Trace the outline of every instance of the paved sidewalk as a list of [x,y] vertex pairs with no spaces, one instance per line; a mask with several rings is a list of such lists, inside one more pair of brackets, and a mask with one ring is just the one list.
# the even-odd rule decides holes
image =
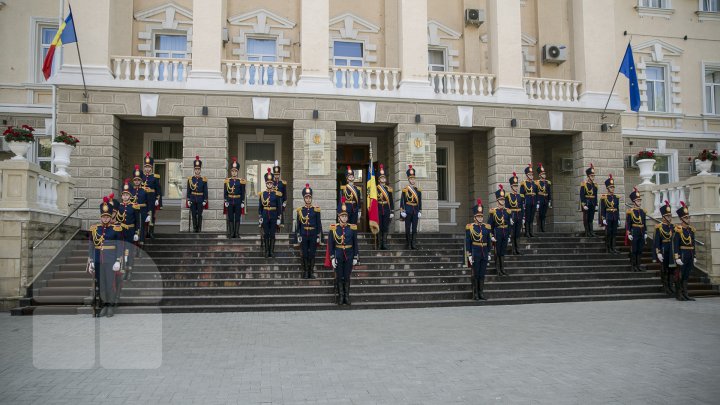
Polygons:
[[720,396],[720,299],[704,299],[691,303],[663,300],[396,310],[118,316],[96,322],[90,317],[0,317],[0,404],[123,404],[127,403],[268,404],[503,404],[507,403],[572,404],[663,404],[718,403]]

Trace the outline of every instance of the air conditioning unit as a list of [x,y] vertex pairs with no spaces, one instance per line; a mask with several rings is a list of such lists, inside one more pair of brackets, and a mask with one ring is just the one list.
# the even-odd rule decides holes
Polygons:
[[574,168],[574,163],[572,158],[562,158],[561,161],[561,173],[572,173]]
[[480,9],[465,9],[465,24],[481,25],[485,20],[485,11]]
[[561,64],[567,60],[567,48],[565,45],[561,45],[545,44],[542,49],[542,63],[550,63]]
[[636,161],[638,160],[636,155],[627,155],[624,161],[624,168],[628,169],[632,169],[637,168]]

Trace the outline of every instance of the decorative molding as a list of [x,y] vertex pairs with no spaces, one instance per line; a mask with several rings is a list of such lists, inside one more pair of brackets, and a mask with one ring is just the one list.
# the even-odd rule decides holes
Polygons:
[[375,123],[376,115],[376,102],[372,102],[361,101],[359,102],[360,118],[360,123]]
[[433,47],[444,51],[446,67],[448,71],[453,71],[458,70],[460,65],[459,58],[459,52],[456,47],[453,47],[462,36],[462,34],[441,23],[434,20],[430,20],[427,25],[428,33],[428,43],[431,48]]
[[676,10],[668,8],[663,8],[645,7],[635,6],[635,8],[638,13],[640,17],[660,17],[670,19]]
[[684,50],[681,48],[658,39],[654,39],[635,45],[632,48],[634,53],[642,53],[651,54],[654,62],[659,62],[665,59],[664,56],[679,56],[683,54]]
[[[155,32],[185,34],[187,38],[187,45],[186,54],[189,59],[191,55],[192,43],[193,16],[192,11],[184,8],[172,2],[169,2],[162,5],[136,13],[134,17],[136,21],[145,23],[145,31],[138,31],[138,51],[145,52],[145,56],[152,57],[154,48],[153,42]],[[178,15],[186,19],[177,19]]]
[[708,21],[720,21],[720,13],[718,12],[717,12],[696,11],[696,15],[698,16],[698,20],[701,22]]
[[253,113],[253,118],[257,120],[266,120],[269,118],[269,114],[270,98],[260,97],[252,97]]
[[[638,127],[656,126],[660,121],[646,119],[652,114],[658,114],[662,116],[674,116],[673,124],[668,127],[682,128],[681,69],[680,58],[684,51],[683,49],[658,39],[653,39],[633,46],[633,50],[640,63],[636,64],[641,97],[641,106]],[[668,109],[667,113],[659,112],[647,112],[647,87],[646,72],[648,63],[664,66],[666,71],[665,83],[667,91],[666,98]]]
[[266,9],[259,9],[254,11],[234,16],[229,19],[228,23],[233,26],[237,26],[241,27],[238,36],[233,36],[232,42],[239,45],[232,50],[233,55],[237,55],[242,59],[247,59],[247,38],[252,37],[276,39],[276,60],[281,62],[290,57],[291,40],[285,37],[286,30],[290,30],[297,26],[295,22],[281,16]]
[[536,50],[537,39],[526,33],[522,33],[521,36],[522,57],[523,63],[523,75],[527,77],[535,77],[537,73],[537,48]]
[[363,65],[370,64],[375,64],[377,61],[377,44],[371,41],[372,36],[379,33],[380,27],[362,18],[350,13],[345,13],[330,19],[329,24],[330,36],[329,51],[330,59],[330,65],[333,66],[334,44],[335,41],[341,41],[345,40],[353,42],[359,42],[363,43]]

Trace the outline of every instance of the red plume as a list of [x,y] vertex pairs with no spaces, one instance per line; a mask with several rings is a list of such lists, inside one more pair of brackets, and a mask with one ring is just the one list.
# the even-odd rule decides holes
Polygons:
[[680,203],[682,207],[686,207],[686,205],[684,201],[680,201]]
[[200,160],[200,158],[197,154],[195,158],[196,160]]
[[532,168],[530,167],[532,167],[532,163],[528,163],[528,167]]
[[609,178],[612,179],[613,178],[612,174],[609,174]]
[[146,152],[146,157],[150,157],[150,153],[148,152]]
[[139,170],[140,167],[137,163],[135,166],[135,170]]
[[479,198],[477,200],[477,205],[482,205],[482,200],[483,199]]
[[593,164],[591,162],[590,164],[590,168],[594,168]]
[[108,197],[106,195],[104,198],[103,196],[103,201],[104,203],[108,203],[109,201]]
[[384,167],[383,164],[380,164],[379,167],[381,169],[385,168]]
[[500,190],[503,190],[503,185],[501,184],[498,186]]
[[308,188],[309,188],[309,183],[306,183],[305,187]]
[[[668,200],[665,200],[665,204],[666,206],[670,206],[670,204]],[[680,203],[684,205],[684,202],[682,202]]]
[[516,172],[514,172],[512,173],[513,177],[517,177],[517,176]]
[[131,179],[128,178],[124,179],[124,184],[129,184],[130,180]]
[[351,167],[349,164],[347,167],[348,171],[352,171]]
[[271,168],[268,167],[267,169],[267,173],[271,173]]
[[237,161],[237,157],[232,157],[232,159],[231,157],[232,161],[236,162]]
[[412,165],[408,165],[408,168],[411,169],[412,169]]
[[115,193],[110,193],[108,196],[109,199],[113,199],[115,195],[113,194]]

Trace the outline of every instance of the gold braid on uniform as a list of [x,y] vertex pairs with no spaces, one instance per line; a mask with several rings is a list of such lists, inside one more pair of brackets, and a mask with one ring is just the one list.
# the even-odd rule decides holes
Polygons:
[[[584,190],[585,188],[586,195],[588,194],[592,195],[594,192],[591,187],[591,189],[589,189],[587,188],[588,184],[592,184],[590,183],[586,182],[583,186]],[[591,183],[593,184],[595,183]]]
[[683,227],[682,232],[678,233],[680,234],[681,241],[682,241],[684,246],[692,246],[692,233],[689,233],[686,239],[685,234],[685,227],[684,229]]
[[497,214],[498,210],[495,210],[493,213],[493,215],[497,224],[502,225],[504,225],[504,220],[505,222],[504,216],[501,216],[501,218],[498,218]]
[[539,182],[537,183],[538,191],[541,192],[545,192],[546,188],[546,187],[540,185],[543,183]]
[[473,242],[482,242],[482,226],[481,224],[480,231],[481,232],[477,232],[475,231],[475,227],[474,225],[470,227],[471,238]]
[[300,223],[304,225],[308,225],[309,221],[309,211],[306,217],[303,214],[303,208],[300,208],[299,212],[298,213],[298,219]]
[[192,191],[196,191],[198,186],[198,184],[192,181],[192,177],[188,182],[189,184],[189,186]]
[[344,245],[345,234],[339,235],[337,233],[338,228],[343,228],[341,227],[335,227],[335,228],[333,231],[334,241],[335,239],[336,244],[343,245]]
[[93,242],[95,247],[100,247],[104,245],[104,232],[100,234],[97,233],[98,229],[97,227],[93,233],[92,231]]
[[662,239],[670,239],[672,235],[672,227],[670,227],[668,232],[666,234],[663,229],[663,224],[661,224],[661,225],[658,229],[660,233]]
[[263,207],[269,207],[270,203],[270,197],[271,195],[268,191],[268,195],[267,199],[263,198],[263,194],[266,192],[262,192],[260,196],[261,204],[262,202]]
[[610,209],[614,208],[615,204],[612,198],[607,198],[612,196],[608,196],[604,199],[606,208],[610,208]]
[[230,184],[230,181],[229,181],[227,182],[226,183],[226,190],[227,190],[229,194],[234,194],[235,187],[234,184],[231,188]]
[[[635,209],[631,209],[630,212],[631,218],[633,222],[633,224],[641,225],[642,223],[642,219],[640,215],[636,216],[635,215]],[[640,212],[639,210],[638,212]]]
[[118,209],[116,212],[116,220],[122,224],[124,224],[126,219],[127,213],[127,211],[122,212],[122,215]]

